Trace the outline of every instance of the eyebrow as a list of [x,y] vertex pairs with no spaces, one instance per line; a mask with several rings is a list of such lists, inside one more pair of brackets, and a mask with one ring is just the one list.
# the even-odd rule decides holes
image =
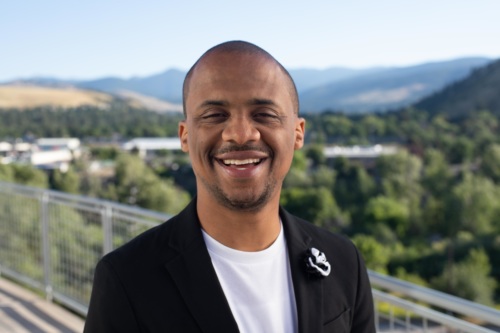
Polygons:
[[218,100],[205,100],[200,106],[200,107],[213,106],[226,106],[230,104],[226,101]]
[[260,106],[258,105],[271,106],[277,106],[275,102],[271,100],[267,99],[261,99],[255,98],[250,100],[246,103],[249,105],[255,105]]
[[[255,99],[251,99],[245,104],[249,105],[256,106],[277,106],[277,104],[273,101],[269,99],[265,99],[253,98]],[[200,107],[215,106],[227,106],[230,104],[226,101],[222,100],[207,100],[200,104]]]

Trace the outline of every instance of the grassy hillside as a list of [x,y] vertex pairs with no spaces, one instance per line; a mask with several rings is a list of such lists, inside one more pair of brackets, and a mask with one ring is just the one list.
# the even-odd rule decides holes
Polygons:
[[15,109],[22,110],[48,106],[63,109],[77,108],[83,106],[102,108],[109,108],[112,103],[118,99],[122,102],[133,108],[140,109],[145,109],[158,112],[182,112],[182,105],[169,103],[149,96],[145,96],[135,92],[123,90],[119,91],[112,95],[104,92],[99,92],[91,90],[87,90],[69,86],[44,86],[33,84],[11,84],[7,85],[0,85],[0,109]]
[[108,105],[112,100],[112,96],[104,93],[71,88],[56,88],[35,86],[23,85],[5,85],[0,87],[0,108],[16,108],[23,109],[49,105],[64,108],[69,108],[87,105],[89,106],[104,107]]

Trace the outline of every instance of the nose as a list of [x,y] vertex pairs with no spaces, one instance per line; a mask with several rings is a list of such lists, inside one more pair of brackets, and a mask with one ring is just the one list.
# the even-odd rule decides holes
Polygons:
[[260,138],[260,133],[259,131],[252,122],[252,120],[245,117],[231,117],[227,123],[222,133],[222,140],[227,141],[242,145],[249,142],[258,141]]

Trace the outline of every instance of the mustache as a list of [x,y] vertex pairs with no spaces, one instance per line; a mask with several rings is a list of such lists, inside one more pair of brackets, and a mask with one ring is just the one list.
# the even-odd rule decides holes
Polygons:
[[231,152],[250,151],[254,151],[263,152],[271,156],[272,152],[270,148],[266,146],[259,146],[250,144],[246,144],[240,145],[231,144],[229,145],[223,146],[214,151],[213,150],[211,155],[214,156],[220,154],[228,153]]

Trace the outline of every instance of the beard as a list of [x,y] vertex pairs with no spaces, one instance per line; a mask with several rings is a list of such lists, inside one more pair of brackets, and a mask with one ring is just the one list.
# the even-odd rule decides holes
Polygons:
[[230,210],[252,212],[256,212],[262,209],[269,201],[277,185],[277,181],[273,180],[266,183],[263,190],[259,193],[253,193],[249,192],[230,195],[217,185],[209,183],[205,179],[201,179],[204,186],[214,197],[219,203]]

